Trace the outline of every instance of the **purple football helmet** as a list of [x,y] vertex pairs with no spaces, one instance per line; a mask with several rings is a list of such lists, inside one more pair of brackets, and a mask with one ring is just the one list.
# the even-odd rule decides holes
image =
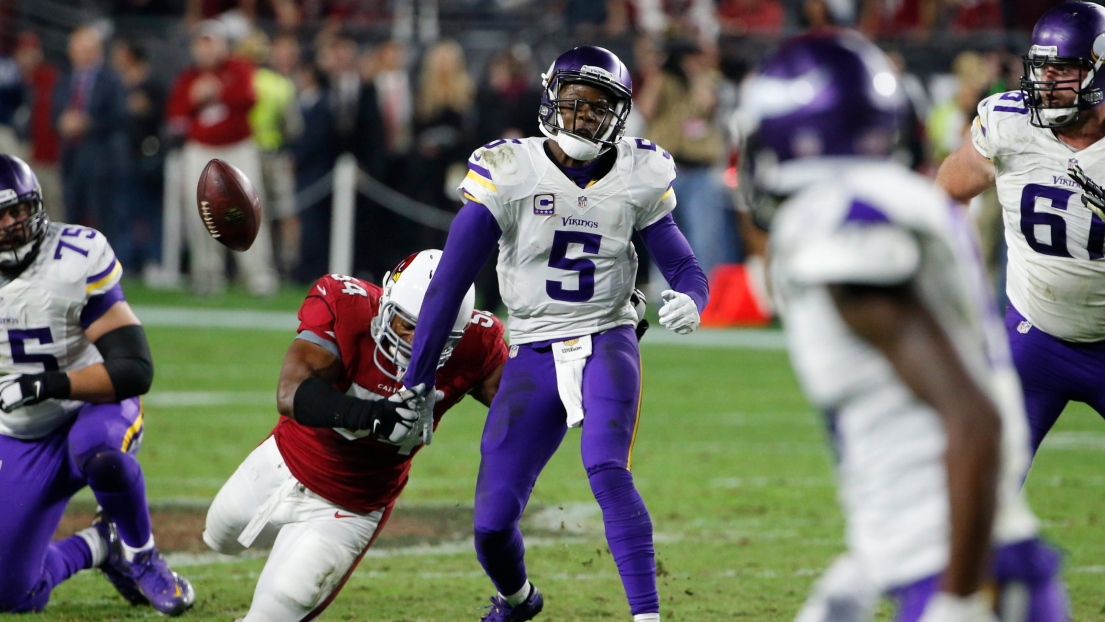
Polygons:
[[1081,112],[1102,104],[1105,79],[1102,64],[1105,59],[1105,7],[1087,2],[1074,1],[1062,4],[1048,11],[1037,22],[1033,31],[1029,53],[1023,57],[1024,74],[1020,82],[1032,124],[1038,127],[1051,128],[1066,126],[1078,121]]
[[760,224],[767,224],[779,200],[826,176],[826,172],[859,159],[887,159],[895,148],[905,100],[894,69],[883,53],[859,34],[850,30],[828,29],[797,36],[785,42],[744,85],[734,131],[742,138],[740,189]]
[[[29,166],[18,157],[0,153],[0,270],[8,271],[21,270],[29,264],[47,232],[48,219],[43,206],[41,187],[36,176]],[[11,220],[10,225],[2,223]]]
[[[572,153],[588,154],[593,151],[592,158],[618,143],[623,136],[626,122],[632,106],[632,83],[629,71],[616,55],[604,48],[593,46],[580,46],[562,53],[542,76],[543,89],[539,115],[542,132],[557,141],[571,157],[577,157]],[[594,136],[581,135],[573,128],[565,127],[559,107],[565,104],[577,109],[582,100],[560,99],[559,92],[564,85],[580,83],[595,86],[606,92],[610,98],[609,106],[590,106],[599,117],[598,130]],[[578,157],[584,160],[591,158]]]

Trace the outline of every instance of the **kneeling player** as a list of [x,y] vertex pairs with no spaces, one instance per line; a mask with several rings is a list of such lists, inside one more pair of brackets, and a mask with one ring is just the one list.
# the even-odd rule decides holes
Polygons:
[[[423,441],[415,415],[386,400],[401,388],[401,373],[409,361],[410,341],[426,289],[440,257],[440,251],[428,250],[409,257],[384,278],[384,289],[347,276],[331,275],[318,280],[300,309],[299,333],[286,354],[279,380],[278,407],[281,417],[271,436],[252,452],[221,489],[208,512],[204,541],[215,551],[233,555],[247,548],[273,546],[267,563],[262,571],[246,621],[292,621],[312,619],[330,604],[382,528],[408,479],[411,460]],[[439,361],[435,387],[444,394],[435,404],[433,424],[468,393],[487,405],[495,395],[507,355],[503,323],[488,313],[473,310],[474,291],[470,288],[453,324],[448,346]]]
[[[171,571],[154,545],[141,467],[135,457],[143,435],[143,415],[138,396],[148,392],[154,372],[145,333],[125,299],[119,282],[122,269],[104,235],[91,228],[49,222],[44,210],[40,185],[28,165],[14,156],[0,155],[0,333],[6,355],[0,365],[0,490],[0,612],[42,611],[54,587],[80,570],[99,566],[118,591],[133,604],[149,604],[165,615],[179,615],[193,605],[195,597],[191,584]],[[94,526],[64,540],[50,543],[70,498],[88,484],[103,511]]]
[[890,161],[902,99],[893,69],[879,50],[856,34],[835,31],[808,35],[788,41],[747,84],[742,109],[747,174],[741,186],[754,188],[753,208],[771,227],[772,278],[784,317],[792,365],[810,399],[826,413],[836,452],[848,550],[823,577],[798,619],[802,622],[855,622],[869,620],[880,593],[897,600],[899,622],[1063,621],[1068,617],[1057,555],[1037,539],[1037,521],[1018,491],[1028,462],[1028,430],[1017,376],[970,228],[957,206],[927,180]]

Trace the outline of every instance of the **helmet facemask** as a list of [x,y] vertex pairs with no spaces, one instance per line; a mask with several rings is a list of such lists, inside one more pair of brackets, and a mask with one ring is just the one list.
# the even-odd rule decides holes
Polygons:
[[[384,301],[381,305],[379,314],[371,322],[371,333],[377,344],[374,355],[374,362],[380,371],[393,380],[400,382],[412,358],[412,346],[395,330],[394,325],[396,318],[415,328],[417,321],[417,317],[403,309],[393,301]],[[445,365],[464,333],[464,329],[451,331],[438,362],[438,370]]]
[[42,203],[41,199],[37,193],[32,193],[0,205],[0,221],[9,216],[14,220],[12,224],[0,227],[0,270],[12,271],[24,269],[33,258],[38,247],[45,235],[49,220]]
[[[621,140],[631,108],[631,96],[614,89],[609,83],[588,78],[582,71],[563,71],[542,75],[545,88],[545,97],[539,111],[542,132],[557,142],[567,155],[575,160],[586,161],[593,159],[617,144]],[[608,100],[606,104],[578,99],[563,98],[559,95],[563,89],[571,84],[582,84],[594,87],[604,92]],[[593,136],[587,130],[578,127],[582,104],[586,104],[590,111],[598,120],[597,128]],[[562,110],[572,109],[573,127],[567,127]]]
[[[1102,89],[1093,87],[1097,73],[1101,69],[1102,59],[1093,64],[1087,59],[1041,55],[1031,53],[1022,57],[1024,69],[1020,84],[1033,126],[1044,128],[1057,128],[1072,125],[1079,120],[1081,112],[1102,103]],[[1057,80],[1044,80],[1048,67],[1052,67],[1071,77]]]
[[[370,333],[377,345],[373,358],[378,369],[386,376],[400,382],[412,360],[412,344],[405,339],[413,339],[414,329],[427,292],[441,256],[441,250],[429,249],[409,256],[384,276],[378,314],[370,321]],[[437,363],[438,370],[445,365],[462,337],[472,318],[475,294],[474,287],[469,286],[451,326],[450,332]]]

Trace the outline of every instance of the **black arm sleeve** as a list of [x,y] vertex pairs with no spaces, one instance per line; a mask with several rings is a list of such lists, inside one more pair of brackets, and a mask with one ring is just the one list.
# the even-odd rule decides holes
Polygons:
[[370,401],[342,394],[330,384],[320,378],[310,377],[303,381],[296,390],[293,400],[293,418],[299,423],[308,427],[343,428],[350,430],[371,430],[387,405],[385,400]]
[[120,400],[142,395],[148,392],[152,383],[154,372],[152,358],[144,330],[141,325],[135,324],[120,327],[105,334],[96,341],[95,345],[104,360],[104,365],[114,388],[116,399]]

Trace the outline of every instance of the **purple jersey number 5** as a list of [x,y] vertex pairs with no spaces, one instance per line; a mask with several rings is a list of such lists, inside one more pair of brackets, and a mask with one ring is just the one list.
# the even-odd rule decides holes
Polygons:
[[598,234],[576,231],[556,230],[550,251],[549,266],[558,269],[578,272],[578,285],[576,289],[566,289],[560,281],[546,280],[546,293],[553,299],[566,302],[585,302],[591,299],[594,293],[596,265],[590,260],[582,258],[570,259],[567,256],[569,245],[574,244],[580,245],[584,254],[597,254],[600,248],[602,236]]
[[48,327],[34,329],[9,329],[8,334],[8,339],[11,347],[12,361],[17,364],[42,364],[45,371],[56,371],[60,369],[57,359],[50,354],[38,353],[27,354],[24,342],[32,340],[42,344],[48,344],[53,343],[51,332]]

